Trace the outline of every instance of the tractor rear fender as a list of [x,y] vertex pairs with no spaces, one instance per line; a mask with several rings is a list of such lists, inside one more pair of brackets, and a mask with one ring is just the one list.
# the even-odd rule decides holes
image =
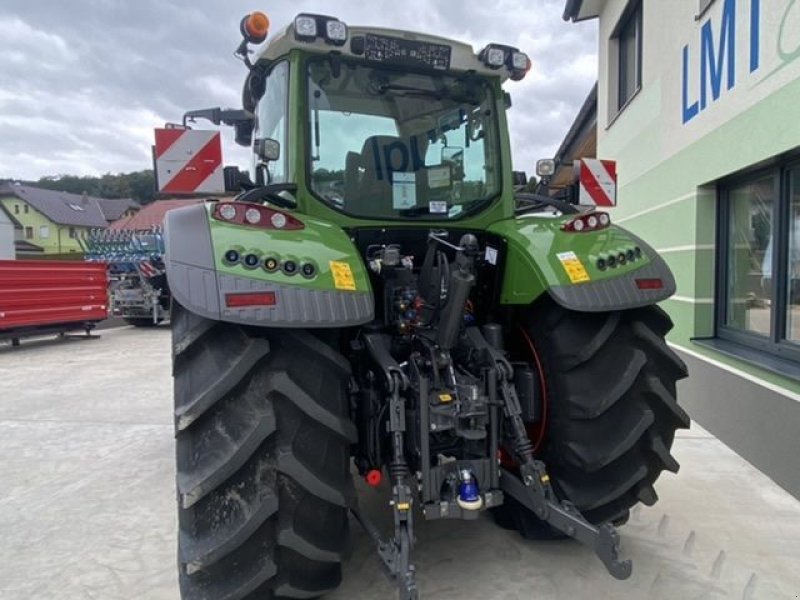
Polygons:
[[654,304],[669,297],[676,292],[674,277],[663,259],[645,242],[628,231],[614,225],[598,231],[584,232],[566,232],[561,227],[568,219],[530,215],[498,222],[489,227],[489,231],[503,237],[507,246],[501,303],[527,305],[546,292],[560,305],[571,310],[586,312],[596,312],[627,309]]
[[299,215],[304,228],[289,230],[225,223],[211,216],[215,203],[206,203],[170,210],[165,218],[166,266],[170,290],[177,302],[190,311],[208,319],[257,326],[309,328],[336,328],[362,324],[374,319],[374,300],[367,273],[356,249],[342,229],[326,222]]

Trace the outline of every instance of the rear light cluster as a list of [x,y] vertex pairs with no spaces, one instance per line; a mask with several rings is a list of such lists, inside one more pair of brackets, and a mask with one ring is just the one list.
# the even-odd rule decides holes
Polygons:
[[263,206],[255,204],[239,202],[222,202],[215,205],[212,215],[215,219],[234,224],[250,226],[273,230],[299,230],[304,229],[304,224],[298,219],[287,213]]
[[602,271],[608,268],[615,268],[619,266],[624,266],[629,263],[633,263],[642,257],[642,249],[638,246],[634,248],[614,254],[611,254],[606,257],[602,257],[598,259],[596,265],[598,269]]
[[246,269],[253,270],[258,268],[262,268],[269,273],[275,273],[279,271],[288,276],[293,276],[299,273],[304,277],[308,279],[314,278],[317,274],[318,270],[316,264],[309,260],[299,261],[292,259],[282,259],[278,256],[270,255],[263,257],[259,254],[254,252],[243,253],[239,250],[235,249],[229,249],[223,256],[224,263],[229,266],[241,265]]
[[587,214],[581,215],[563,224],[561,228],[564,232],[578,233],[598,231],[609,227],[611,222],[610,215],[604,212],[592,212]]

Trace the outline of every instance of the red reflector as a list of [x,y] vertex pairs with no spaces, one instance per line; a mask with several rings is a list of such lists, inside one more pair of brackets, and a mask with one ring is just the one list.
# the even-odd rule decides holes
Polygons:
[[663,288],[663,283],[662,279],[658,278],[653,278],[649,279],[635,279],[638,289],[643,290],[657,290]]
[[382,481],[382,477],[381,470],[373,469],[368,471],[365,477],[367,484],[373,487],[378,487]]
[[253,306],[272,306],[276,305],[276,294],[273,292],[257,292],[253,293],[246,293],[226,294],[226,306],[231,308]]

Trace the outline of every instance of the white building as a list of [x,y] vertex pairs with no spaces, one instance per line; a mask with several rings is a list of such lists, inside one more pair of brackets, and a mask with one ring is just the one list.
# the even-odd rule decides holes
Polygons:
[[15,227],[9,216],[0,207],[0,260],[13,259],[15,258],[15,249],[14,245],[15,235]]
[[599,53],[596,124],[597,156],[618,161],[619,205],[611,218],[646,239],[662,254],[675,272],[678,293],[663,304],[677,325],[669,338],[690,368],[690,377],[680,396],[693,418],[800,498],[800,470],[797,466],[800,431],[800,0],[567,0],[564,17],[572,21],[595,20],[575,27],[599,27]]

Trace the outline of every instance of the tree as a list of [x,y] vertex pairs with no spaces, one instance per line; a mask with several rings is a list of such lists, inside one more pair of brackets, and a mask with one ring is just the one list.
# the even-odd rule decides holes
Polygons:
[[77,194],[86,193],[91,196],[106,198],[130,198],[142,204],[151,203],[156,197],[154,175],[152,170],[136,171],[138,172],[113,174],[107,173],[99,177],[89,176],[79,176],[64,174],[56,176],[48,176],[42,177],[37,181],[27,181],[23,183],[46,189],[61,191]]

